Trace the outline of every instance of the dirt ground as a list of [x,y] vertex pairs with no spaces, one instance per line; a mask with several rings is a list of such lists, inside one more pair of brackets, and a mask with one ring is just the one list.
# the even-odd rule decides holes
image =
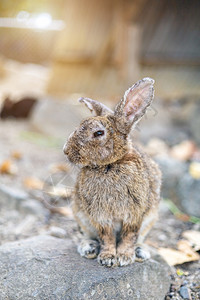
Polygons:
[[[0,154],[0,164],[6,161],[9,161],[10,174],[0,174],[0,183],[5,185],[13,189],[18,189],[32,193],[34,187],[38,189],[38,193],[41,195],[50,179],[60,180],[60,178],[64,178],[62,185],[68,184],[69,178],[72,183],[74,178],[65,177],[68,166],[62,151],[62,144],[53,143],[47,138],[32,134],[28,121],[5,120],[0,122],[0,135],[1,139]],[[4,205],[0,212],[0,244],[11,241],[27,238],[39,234],[48,234],[57,236],[61,238],[72,238],[75,242],[77,235],[77,226],[72,216],[68,217],[53,213],[49,213],[45,208],[38,213],[28,214],[23,214],[18,210],[12,206],[8,209]],[[160,217],[147,239],[147,244],[154,248],[167,247],[176,248],[177,241],[181,238],[181,234],[186,230],[200,230],[200,224],[195,224],[188,222],[184,222],[176,218],[169,210],[163,201],[160,207]],[[191,263],[186,263],[172,268],[172,283],[166,299],[200,299],[200,265],[198,261]],[[180,293],[185,293],[185,298],[181,297]],[[188,292],[189,298],[186,297]]]

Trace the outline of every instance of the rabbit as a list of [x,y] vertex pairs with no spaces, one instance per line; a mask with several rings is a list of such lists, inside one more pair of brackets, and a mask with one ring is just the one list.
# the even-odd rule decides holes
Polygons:
[[72,207],[74,216],[80,228],[82,235],[82,239],[77,248],[80,255],[87,258],[96,258],[100,264],[108,267],[129,265],[135,261],[144,261],[151,256],[143,244],[144,238],[156,220],[160,198],[161,178],[161,173],[157,164],[140,149],[133,145],[129,137],[129,133],[142,117],[153,100],[154,92],[154,80],[150,78],[144,78],[136,83],[126,91],[123,97],[113,111],[97,101],[87,98],[82,98],[78,100],[96,115],[82,121],[79,128],[72,133],[65,144],[63,150],[69,161],[73,164],[78,165],[80,169],[76,182]]

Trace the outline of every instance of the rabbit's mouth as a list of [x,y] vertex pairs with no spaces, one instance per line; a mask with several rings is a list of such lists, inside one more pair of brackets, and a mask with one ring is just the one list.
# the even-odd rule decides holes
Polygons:
[[79,153],[74,151],[69,151],[71,152],[64,152],[67,157],[67,158],[70,163],[77,164],[82,164],[82,162],[81,157]]
[[75,149],[71,149],[71,147],[69,147],[68,143],[65,143],[64,148],[63,146],[63,151],[64,153],[67,157],[69,161],[70,162],[75,164],[79,164],[81,159],[81,157],[79,151]]

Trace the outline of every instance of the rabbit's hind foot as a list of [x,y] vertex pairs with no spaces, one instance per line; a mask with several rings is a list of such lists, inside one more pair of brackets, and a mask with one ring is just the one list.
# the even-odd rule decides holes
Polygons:
[[94,240],[82,240],[78,246],[77,249],[78,253],[83,257],[85,257],[89,259],[93,259],[96,258],[99,252],[100,246],[99,247],[99,242]]

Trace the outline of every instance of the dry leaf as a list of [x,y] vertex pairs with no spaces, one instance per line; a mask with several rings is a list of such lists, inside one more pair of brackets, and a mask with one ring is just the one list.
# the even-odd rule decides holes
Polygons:
[[200,233],[199,231],[189,230],[184,232],[183,231],[182,235],[184,238],[188,240],[190,244],[193,248],[195,251],[199,251],[200,249]]
[[59,171],[64,172],[69,172],[69,166],[67,164],[63,164],[62,163],[58,164],[55,164],[50,167],[51,172],[52,172],[54,173]]
[[30,177],[28,177],[24,179],[24,184],[27,188],[32,189],[39,189],[39,190],[43,189],[44,185],[44,182],[36,178]]
[[73,218],[73,213],[71,208],[69,207],[57,207],[53,206],[49,203],[48,202],[43,200],[43,203],[46,208],[52,212],[50,213],[56,213],[69,217],[69,218]]
[[200,258],[199,254],[194,251],[191,246],[189,242],[190,241],[184,240],[180,240],[177,242],[177,246],[178,250],[179,250],[187,254],[188,256],[196,258],[197,260],[200,259]]
[[191,158],[196,149],[196,148],[195,144],[191,141],[187,140],[189,141],[184,141],[181,143],[175,146],[171,149],[171,155],[175,158],[182,161],[185,161]]
[[177,218],[182,221],[184,222],[188,222],[190,220],[190,216],[183,213],[176,213],[176,218]]
[[15,164],[10,160],[5,160],[0,166],[0,173],[4,174],[8,174],[13,175],[17,173],[17,168]]
[[146,244],[154,248],[158,249],[159,247],[157,242],[153,242],[153,241],[147,238],[145,241]]
[[15,159],[16,160],[20,160],[22,157],[22,153],[18,151],[14,151],[11,153],[11,157]]
[[200,259],[198,258],[200,258],[198,254],[194,252],[194,255],[192,256],[187,254],[187,253],[177,250],[170,248],[160,248],[159,247],[158,252],[165,260],[170,266],[172,266],[185,263],[186,262],[195,261]]
[[54,208],[53,207],[52,212],[58,213],[67,217],[72,218],[73,218],[73,213],[71,208],[67,207],[57,207],[59,208]]
[[72,189],[70,188],[68,189],[65,187],[54,186],[52,187],[45,191],[45,192],[51,196],[57,197],[61,197],[65,198],[70,197],[72,193]]
[[193,162],[190,164],[189,171],[190,175],[195,179],[200,179],[200,163],[198,162]]

